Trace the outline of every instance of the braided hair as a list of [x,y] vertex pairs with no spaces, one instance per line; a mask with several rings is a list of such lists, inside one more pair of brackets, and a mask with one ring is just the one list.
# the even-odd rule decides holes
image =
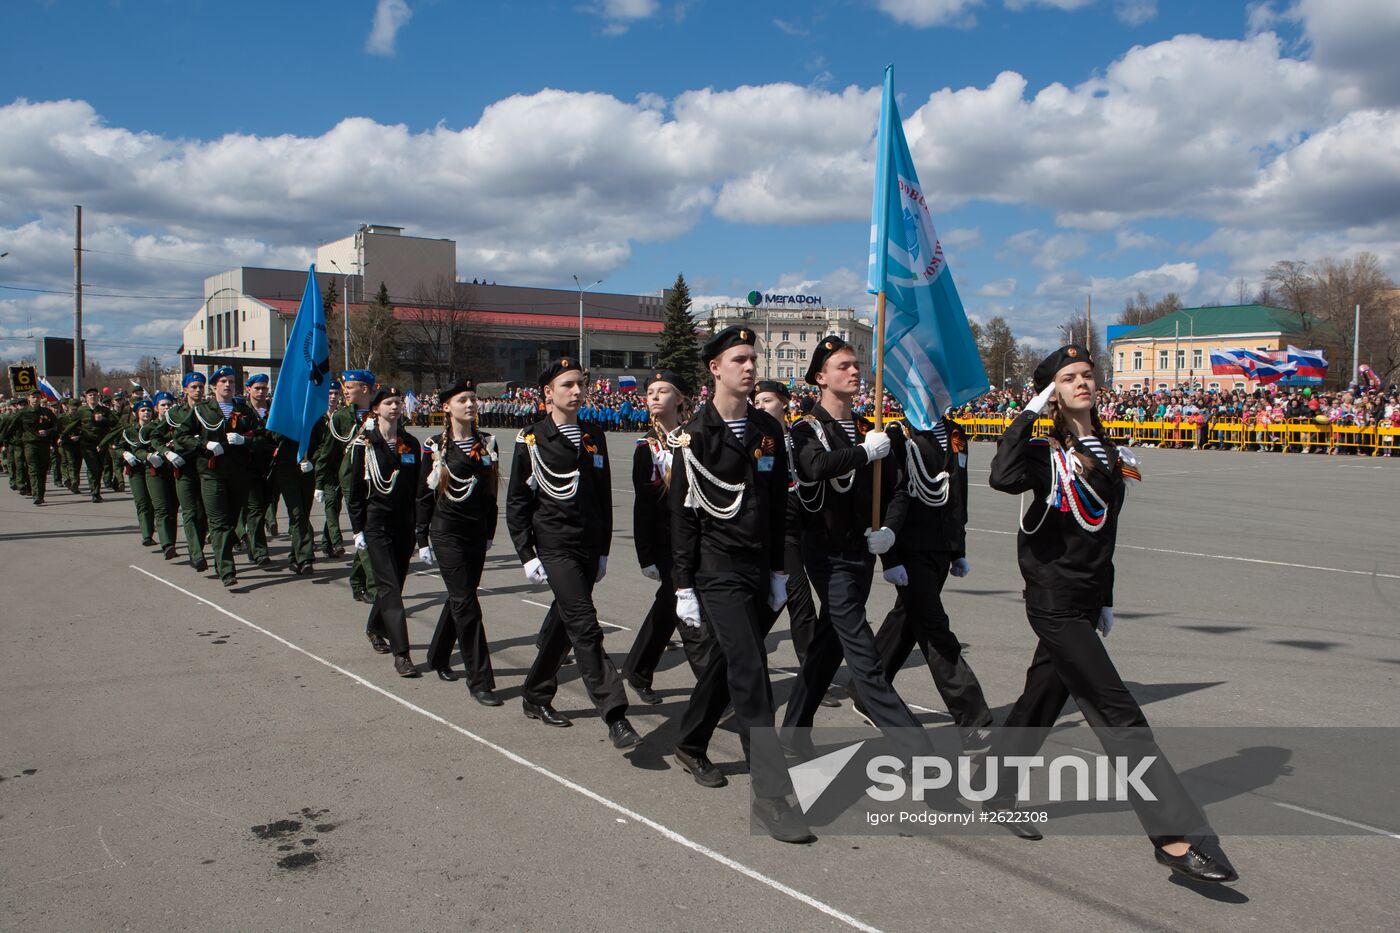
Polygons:
[[[438,472],[436,496],[441,497],[448,485],[448,474],[447,456],[449,448],[456,443],[452,428],[453,420],[449,412],[444,411],[444,427],[438,439],[439,454],[435,468]],[[500,471],[499,456],[492,459],[491,484],[493,491],[499,491]],[[484,437],[478,429],[474,419],[471,428],[471,439],[485,450],[486,446]]]

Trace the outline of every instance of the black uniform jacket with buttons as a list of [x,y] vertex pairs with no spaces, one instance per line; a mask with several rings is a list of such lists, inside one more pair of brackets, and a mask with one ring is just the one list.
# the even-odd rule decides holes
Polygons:
[[989,484],[995,489],[1016,495],[1030,490],[1032,495],[1021,522],[1022,528],[1035,528],[1046,517],[1034,535],[1018,530],[1018,560],[1026,587],[1025,595],[1028,605],[1049,609],[1092,608],[1113,605],[1114,568],[1113,563],[1118,517],[1124,500],[1125,486],[1117,449],[1106,439],[1100,439],[1113,467],[1105,469],[1097,457],[1081,445],[1076,445],[1084,471],[1081,477],[1108,506],[1104,526],[1093,534],[1081,527],[1071,513],[1052,508],[1045,503],[1051,487],[1051,442],[1032,436],[1038,415],[1027,411],[1015,417],[1002,436],[991,464]]
[[633,519],[634,542],[640,567],[663,566],[670,564],[671,528],[668,479],[657,455],[667,449],[660,446],[666,443],[651,434],[637,440],[633,454],[632,479],[634,494]]
[[[889,425],[891,452],[888,459],[893,459],[902,467],[906,482],[907,508],[902,531],[897,538],[895,552],[927,551],[948,552],[954,560],[965,557],[968,489],[967,461],[968,451],[967,437],[960,425],[950,419],[944,419],[949,447],[945,452],[934,431],[917,431],[905,423],[897,422]],[[945,471],[949,474],[948,501],[937,508],[924,503],[913,493],[914,469],[909,463],[909,445],[916,447],[926,473],[931,477]]]
[[[417,541],[420,548],[430,544],[430,535],[449,534],[484,543],[494,538],[498,521],[497,458],[490,433],[474,432],[470,455],[463,451],[455,441],[449,439],[442,448],[440,437],[424,443],[424,467],[421,473],[417,502]],[[473,479],[475,483],[470,494],[458,503],[447,496]],[[430,476],[444,464],[451,477],[440,477],[436,490],[428,484]],[[455,490],[451,483],[454,478],[458,485]]]
[[[416,505],[423,459],[422,447],[418,440],[400,427],[394,444],[388,444],[376,427],[362,432],[351,446],[349,475],[348,508],[353,532],[362,533],[370,522],[379,526],[413,529],[415,523]],[[366,464],[369,457],[376,458],[379,474],[386,483],[396,470],[400,473],[387,494],[372,489],[366,476]]]
[[[852,550],[865,547],[865,531],[871,527],[873,482],[873,471],[860,444],[852,444],[842,425],[818,404],[810,416],[797,423],[792,430],[798,477],[804,483],[818,481],[823,484],[820,494],[825,496],[820,512],[808,512],[804,533],[804,540],[832,550]],[[904,526],[907,504],[902,461],[890,454],[881,460],[881,525],[899,534]],[[844,475],[854,469],[854,484],[848,493],[840,493],[827,481]],[[871,430],[871,422],[857,416],[855,420],[858,437]],[[813,502],[819,494],[816,487],[803,487],[801,492],[807,502]],[[816,434],[817,430],[823,432],[831,449],[827,450]]]
[[784,534],[789,476],[782,427],[769,415],[749,405],[742,444],[710,403],[682,428],[689,449],[705,469],[718,480],[731,484],[743,483],[742,502],[735,517],[721,521],[699,507],[689,508],[684,505],[690,485],[694,482],[716,508],[724,508],[732,502],[735,494],[718,488],[702,477],[689,475],[682,449],[675,450],[670,493],[673,579],[677,588],[693,588],[696,571],[766,570],[781,573],[784,568]]
[[[612,535],[612,487],[605,433],[598,425],[580,420],[581,439],[577,447],[560,430],[548,415],[520,432],[516,441],[507,496],[507,526],[521,563],[535,559],[538,548],[608,554]],[[527,485],[534,473],[529,450],[534,445],[545,467],[556,474],[579,473],[578,488],[572,497],[562,501]],[[565,481],[541,477],[555,486]]]

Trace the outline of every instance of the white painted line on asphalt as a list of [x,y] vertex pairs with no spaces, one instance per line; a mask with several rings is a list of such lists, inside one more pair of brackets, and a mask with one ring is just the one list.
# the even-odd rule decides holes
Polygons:
[[[1297,569],[1303,569],[1379,578],[1400,580],[1400,574],[1393,574],[1376,571],[1360,570],[1275,561],[1231,555],[1212,554],[1120,544],[1117,548],[1135,550],[1172,555],[1241,562]],[[1018,532],[975,528],[970,527],[966,530],[998,535],[1014,536]]]
[[1323,812],[1283,802],[1275,801],[1276,806],[1328,820],[1394,839],[1400,840],[1400,834]]
[[318,663],[362,686],[465,737],[538,774],[615,812],[646,826],[665,838],[837,920],[865,933],[883,933],[878,928],[871,926],[844,912],[741,863],[582,785],[568,779],[391,692],[291,642],[285,638],[242,617],[208,599],[135,565],[128,565],[133,569]]
[[[613,623],[607,622],[599,619],[599,624],[608,627],[625,631],[631,631],[630,628]],[[551,605],[541,603],[533,600],[522,598],[521,601],[527,604],[548,610]]]

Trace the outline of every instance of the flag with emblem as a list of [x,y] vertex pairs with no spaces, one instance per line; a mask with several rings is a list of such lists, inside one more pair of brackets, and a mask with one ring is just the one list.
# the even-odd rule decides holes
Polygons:
[[870,242],[868,291],[881,297],[876,314],[884,323],[883,358],[877,365],[877,380],[902,403],[907,420],[919,430],[929,430],[947,408],[962,404],[987,392],[990,387],[968,320],[945,259],[908,147],[893,93],[893,66],[887,66],[877,144],[877,159]]
[[286,343],[286,349],[279,373],[267,424],[268,429],[298,442],[298,460],[305,460],[314,426],[325,414],[328,404],[330,385],[329,349],[324,308],[314,265],[310,266],[302,301]]

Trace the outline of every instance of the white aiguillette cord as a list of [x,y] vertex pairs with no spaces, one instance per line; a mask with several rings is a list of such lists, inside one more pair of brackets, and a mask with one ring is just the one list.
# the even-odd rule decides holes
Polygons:
[[943,471],[936,475],[930,476],[917,445],[915,437],[911,434],[906,441],[906,465],[909,478],[909,490],[919,501],[931,507],[943,507],[949,499],[950,479],[948,472]]
[[[820,480],[804,481],[798,478],[798,491],[799,501],[809,513],[818,513],[824,505],[825,487]],[[828,480],[832,489],[841,494],[849,493],[855,481],[855,469]],[[808,424],[827,453],[832,453],[832,447],[820,424],[814,420],[807,420],[801,423]],[[817,487],[817,493],[813,496],[804,495],[802,489]]]
[[527,447],[532,468],[527,484],[556,500],[561,501],[572,499],[577,492],[580,479],[580,472],[577,468],[566,473],[557,473],[544,464],[536,443],[527,443],[523,431],[517,437],[517,443],[525,443]]
[[706,469],[689,447],[689,436],[678,428],[666,436],[667,444],[674,449],[680,449],[688,472],[703,479],[722,491],[731,493],[733,497],[728,506],[718,507],[711,501],[698,482],[689,482],[684,505],[688,508],[700,508],[718,520],[729,520],[736,516],[742,505],[746,483],[729,483],[719,479]]

